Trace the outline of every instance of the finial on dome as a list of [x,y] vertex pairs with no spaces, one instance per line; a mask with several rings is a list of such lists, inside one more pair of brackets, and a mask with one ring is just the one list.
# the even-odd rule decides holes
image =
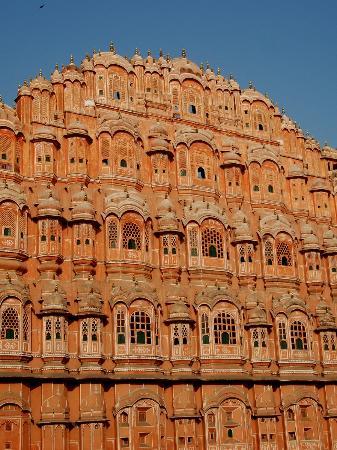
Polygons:
[[55,71],[59,71],[59,66],[56,62],[55,67]]
[[95,55],[97,53],[95,48],[93,51],[93,55]]
[[208,62],[206,62],[206,69],[210,69],[210,66]]
[[114,42],[110,42],[109,47],[109,51],[115,53],[115,47],[113,43]]
[[219,66],[217,69],[217,75],[221,75],[221,70]]
[[159,56],[162,57],[163,57],[163,51],[161,48],[159,51]]
[[253,89],[254,88],[253,83],[252,81],[249,81],[248,87],[250,88],[248,89]]
[[187,49],[182,49],[181,54],[182,57],[185,58],[187,57],[186,50]]
[[39,76],[42,77],[43,76],[42,71],[42,69],[40,69],[39,72]]
[[171,58],[169,54],[167,54],[166,57],[166,61],[169,62],[170,62]]
[[286,108],[282,107],[281,112],[283,114],[285,114],[285,109]]
[[149,56],[151,56],[151,51],[152,50],[148,49],[147,54]]
[[135,55],[139,56],[140,54],[140,52],[138,48],[136,48],[135,51]]
[[229,75],[229,80],[233,80],[234,78],[233,74],[231,72]]
[[202,72],[203,74],[204,70],[204,65],[202,62],[200,65],[200,69]]
[[70,56],[70,64],[73,65],[74,63],[74,59],[72,53]]
[[90,60],[90,55],[88,54],[86,54],[86,58],[89,62]]
[[1,95],[0,96],[0,104],[3,104],[3,99]]

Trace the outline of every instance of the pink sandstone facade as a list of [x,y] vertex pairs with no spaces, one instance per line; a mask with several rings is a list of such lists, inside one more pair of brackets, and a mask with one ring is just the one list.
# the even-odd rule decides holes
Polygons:
[[49,80],[41,75],[19,88],[15,110],[0,102],[0,450],[133,450],[142,448],[168,450],[337,449],[337,225],[337,151],[303,135],[302,130],[267,97],[251,86],[243,90],[231,76],[227,79],[188,60],[184,51],[178,59],[142,57],[137,50],[131,60],[117,55],[112,45],[109,50],[86,57],[78,68],[71,59],[70,64],[54,71]]

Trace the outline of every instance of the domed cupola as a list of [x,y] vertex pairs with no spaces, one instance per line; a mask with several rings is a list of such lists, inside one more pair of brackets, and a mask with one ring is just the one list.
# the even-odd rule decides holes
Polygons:
[[312,227],[309,223],[302,223],[301,228],[301,229],[302,251],[318,251],[320,250],[320,246],[318,238],[314,232],[313,228]]
[[76,120],[70,123],[65,134],[66,137],[77,136],[84,137],[89,140],[87,141],[92,141],[91,137],[89,136],[88,129],[79,119],[76,119]]
[[331,229],[330,228],[324,232],[323,237],[323,243],[325,251],[325,253],[330,254],[328,253],[332,254],[337,253],[337,237]]
[[180,227],[179,219],[177,217],[171,201],[167,195],[166,195],[164,199],[158,204],[157,212],[158,226],[157,234],[160,234],[169,232],[173,232],[181,234]]
[[243,211],[241,209],[237,209],[239,210],[235,211],[232,217],[232,223],[234,230],[234,234],[235,238],[233,242],[258,242],[254,238],[247,218]]
[[95,210],[93,206],[92,202],[88,197],[87,193],[82,185],[80,190],[73,195],[71,206],[71,222],[79,221],[83,221],[96,222],[95,214]]
[[243,162],[242,161],[241,155],[238,148],[232,145],[233,146],[225,146],[223,150],[221,150],[221,158],[220,167],[226,168],[227,167],[237,166],[241,168],[245,167]]
[[50,282],[48,286],[47,284],[41,295],[41,313],[45,314],[58,313],[68,313],[68,306],[64,291],[59,285],[54,282]]
[[287,177],[288,179],[301,178],[307,179],[307,176],[302,167],[297,164],[291,164],[289,168]]
[[318,323],[318,330],[320,331],[333,330],[337,330],[336,322],[336,318],[333,314],[331,309],[326,302],[322,296],[319,302],[316,307],[316,315]]
[[43,192],[39,198],[37,205],[37,217],[55,217],[59,218],[62,217],[62,208],[59,199],[58,199],[49,184]]
[[134,66],[144,65],[144,61],[142,57],[138,48],[135,49],[135,54],[132,56],[131,61]]

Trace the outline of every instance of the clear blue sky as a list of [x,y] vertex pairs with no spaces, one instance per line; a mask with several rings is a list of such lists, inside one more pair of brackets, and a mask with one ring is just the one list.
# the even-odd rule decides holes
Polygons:
[[[118,53],[131,56],[138,46],[144,56],[149,48],[155,56],[160,48],[173,56],[180,54],[181,48],[187,48],[188,57],[198,63],[208,61],[213,68],[221,67],[223,74],[233,73],[243,88],[252,80],[259,91],[266,92],[303,128],[323,143],[327,140],[330,145],[337,147],[337,0],[230,0],[170,0],[165,2],[158,0],[2,0],[0,7],[0,46],[1,50],[0,79],[0,94],[8,104],[12,104],[17,92],[17,85],[37,74],[40,68],[49,75],[56,63],[67,64],[71,52],[78,64],[88,51],[106,49],[111,39],[116,45]],[[45,2],[44,8],[38,8]]]

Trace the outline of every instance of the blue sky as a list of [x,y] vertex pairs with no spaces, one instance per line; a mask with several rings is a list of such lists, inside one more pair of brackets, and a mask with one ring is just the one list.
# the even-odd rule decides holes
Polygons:
[[[0,72],[0,94],[8,104],[12,104],[17,93],[17,85],[37,74],[40,68],[48,76],[56,64],[66,64],[72,52],[77,63],[89,52],[95,49],[107,49],[111,39],[116,45],[118,53],[131,56],[138,46],[144,56],[149,48],[155,56],[161,48],[172,56],[180,54],[182,47],[187,49],[188,57],[198,63],[208,61],[213,68],[221,67],[223,75],[233,73],[243,88],[252,80],[259,91],[266,92],[302,127],[322,143],[326,141],[337,148],[337,0],[278,0],[216,0],[201,1],[197,0],[172,0],[165,2],[150,0],[127,1],[103,0],[3,0],[1,5],[0,38],[1,59]],[[45,2],[44,8],[38,8]]]

